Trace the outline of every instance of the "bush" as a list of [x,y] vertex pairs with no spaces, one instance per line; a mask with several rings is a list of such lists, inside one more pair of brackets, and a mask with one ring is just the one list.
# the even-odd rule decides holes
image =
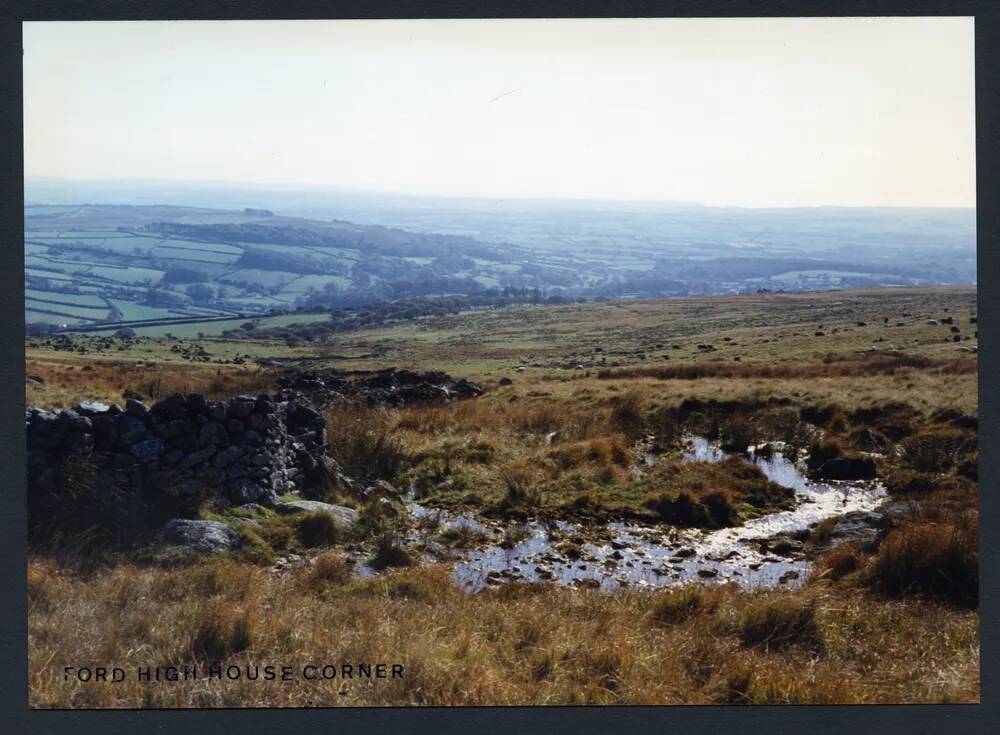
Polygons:
[[978,607],[979,588],[978,579],[978,524],[970,519],[959,523],[937,523],[921,522],[905,525],[889,533],[879,546],[878,553],[869,569],[867,581],[872,586],[887,594],[899,596],[914,594],[928,597],[963,607],[974,609]]

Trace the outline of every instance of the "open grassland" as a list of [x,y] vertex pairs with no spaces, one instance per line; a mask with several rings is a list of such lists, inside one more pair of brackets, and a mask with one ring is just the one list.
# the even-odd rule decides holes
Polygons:
[[[361,549],[381,567],[408,566],[413,560],[392,543],[402,531],[373,504],[342,496],[334,486],[323,499],[358,507],[363,521],[350,537],[272,514],[259,514],[249,547],[227,558],[177,564],[118,554],[68,562],[65,554],[36,548],[28,570],[31,704],[37,707],[184,707],[349,705],[975,702],[979,700],[977,460],[978,456],[975,290],[935,288],[594,304],[477,312],[332,335],[324,341],[139,338],[125,341],[78,336],[58,345],[35,338],[27,344],[28,402],[54,408],[90,398],[121,402],[126,392],[152,400],[180,390],[220,397],[271,390],[278,368],[255,366],[254,359],[285,360],[312,367],[441,369],[486,383],[482,397],[446,405],[391,408],[336,406],[327,409],[330,453],[352,477],[411,485],[425,505],[464,510],[516,526],[524,517],[558,517],[598,525],[608,519],[641,517],[644,522],[719,527],[782,508],[788,499],[744,462],[680,462],[680,436],[693,432],[734,447],[768,441],[801,450],[812,468],[828,458],[872,457],[894,503],[908,509],[873,546],[853,542],[825,551],[830,526],[820,523],[803,541],[817,552],[813,575],[800,589],[751,592],[729,586],[607,593],[548,585],[508,585],[468,595],[453,584],[446,564],[422,564],[358,580],[344,560]],[[238,666],[379,662],[403,664],[405,676],[386,680],[200,681],[87,685],[63,681],[63,666],[87,662],[126,667],[215,663]],[[305,554],[311,563],[279,570],[269,565],[288,553]],[[202,517],[238,524],[233,512],[202,509]],[[655,467],[634,472],[646,452],[656,455]],[[198,362],[199,347],[227,363]],[[475,542],[435,534],[446,544]]]
[[[362,368],[373,364],[440,369],[478,379],[502,376],[519,367],[539,376],[576,368],[593,369],[627,366],[745,363],[792,365],[821,360],[828,355],[873,350],[900,350],[909,354],[948,359],[970,355],[967,348],[975,345],[975,289],[941,288],[727,296],[669,300],[605,302],[559,306],[516,307],[497,311],[477,311],[330,336],[333,348],[344,355],[379,352],[378,360],[347,360],[338,366]],[[940,323],[951,317],[953,324]]]
[[[102,360],[114,365],[140,361],[166,371],[190,361],[183,348],[200,346],[217,361],[270,359],[295,360],[306,366],[357,369],[401,368],[445,370],[458,377],[487,381],[518,377],[511,396],[520,396],[536,383],[558,398],[595,384],[589,379],[601,373],[603,390],[621,389],[625,384],[645,390],[651,386],[666,399],[686,395],[724,397],[766,393],[818,401],[828,399],[844,403],[886,400],[905,391],[908,400],[932,406],[953,400],[975,406],[976,290],[967,287],[756,295],[512,308],[409,321],[395,325],[334,334],[313,342],[285,339],[228,340],[215,331],[234,327],[230,322],[138,328],[139,339],[103,347],[109,336],[72,335],[73,349],[52,349],[51,338],[32,338],[27,341],[28,374],[37,363],[62,364],[67,368]],[[898,353],[927,361],[926,365],[843,366],[872,360],[872,353]],[[323,321],[322,313],[261,318],[257,330]],[[34,401],[38,386],[30,386],[27,400]]]

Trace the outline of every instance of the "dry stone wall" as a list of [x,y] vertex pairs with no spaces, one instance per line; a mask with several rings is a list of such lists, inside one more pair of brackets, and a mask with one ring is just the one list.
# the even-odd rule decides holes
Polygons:
[[28,457],[29,501],[34,500],[34,513],[46,513],[45,503],[58,503],[61,496],[72,491],[72,467],[89,467],[88,482],[112,501],[106,510],[121,515],[121,525],[140,530],[166,518],[188,515],[206,498],[222,505],[258,504],[275,508],[282,493],[310,490],[323,481],[330,461],[326,456],[325,418],[300,395],[287,391],[276,395],[238,396],[227,401],[209,400],[199,394],[174,394],[150,407],[131,399],[123,407],[92,402],[56,412],[30,408],[25,415]]

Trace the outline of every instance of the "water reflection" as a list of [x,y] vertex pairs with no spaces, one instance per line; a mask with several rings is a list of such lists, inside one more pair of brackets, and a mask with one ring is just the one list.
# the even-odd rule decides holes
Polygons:
[[[663,587],[694,581],[709,583],[734,582],[746,588],[801,585],[810,568],[808,561],[783,559],[761,551],[758,541],[781,534],[805,529],[820,520],[849,512],[874,510],[885,498],[885,490],[878,484],[859,482],[815,482],[808,479],[792,461],[778,453],[749,452],[748,458],[771,480],[796,491],[797,507],[747,521],[743,526],[712,531],[645,526],[621,522],[609,524],[610,540],[606,543],[585,543],[574,546],[579,558],[566,558],[553,541],[583,533],[584,528],[567,522],[525,524],[525,536],[508,548],[493,542],[481,548],[456,552],[454,575],[459,584],[474,591],[500,581],[553,581],[557,583],[584,585],[610,591],[624,586]],[[434,512],[414,502],[410,509],[418,520],[433,514],[444,529],[462,524],[495,538],[500,531],[468,515]],[[690,437],[684,460],[718,462],[728,455],[703,437]]]

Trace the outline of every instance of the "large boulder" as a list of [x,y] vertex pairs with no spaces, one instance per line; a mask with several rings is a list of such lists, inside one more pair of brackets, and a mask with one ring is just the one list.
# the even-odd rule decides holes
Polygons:
[[185,416],[187,412],[187,401],[184,395],[180,393],[175,393],[158,402],[153,406],[151,410],[154,414],[164,416],[168,418],[180,418]]
[[279,504],[278,511],[285,514],[291,514],[307,512],[323,512],[331,516],[337,525],[347,529],[351,528],[358,522],[359,514],[356,510],[347,507],[330,504],[318,501],[301,499]]
[[242,543],[242,536],[236,531],[225,524],[217,521],[177,519],[171,519],[156,534],[155,539],[156,545],[175,547],[191,552],[202,554],[216,554],[238,548]]
[[869,542],[876,538],[879,531],[886,523],[886,519],[883,513],[868,511],[852,511],[840,517],[830,531],[830,546],[834,547],[847,542]]

